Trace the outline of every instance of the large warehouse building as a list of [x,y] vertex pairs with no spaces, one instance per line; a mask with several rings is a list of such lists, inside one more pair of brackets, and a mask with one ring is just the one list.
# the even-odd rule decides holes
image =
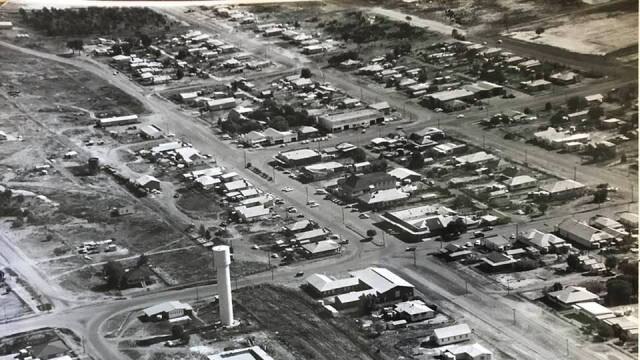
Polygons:
[[356,128],[363,127],[367,127],[374,124],[381,123],[384,119],[384,115],[379,111],[371,109],[364,109],[355,111],[321,116],[319,118],[319,125],[328,131],[333,132]]

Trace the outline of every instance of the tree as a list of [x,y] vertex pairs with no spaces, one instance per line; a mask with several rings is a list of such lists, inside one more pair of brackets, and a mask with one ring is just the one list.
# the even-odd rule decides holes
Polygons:
[[371,161],[371,167],[372,171],[377,172],[383,172],[387,170],[388,164],[386,160],[384,159],[376,159]]
[[538,27],[535,29],[535,33],[538,35],[542,35],[540,34],[544,33],[545,29],[542,27]]
[[567,263],[569,270],[574,271],[578,271],[582,270],[582,267],[578,258],[578,255],[574,254],[570,254],[567,258]]
[[618,264],[618,258],[612,255],[608,255],[610,256],[607,256],[604,263],[606,268],[610,271],[613,269],[615,269]]
[[363,314],[369,314],[374,310],[375,310],[377,302],[377,298],[373,295],[370,294],[366,295],[361,295],[359,298],[359,305],[360,309]]
[[595,105],[591,107],[590,108],[587,114],[587,118],[590,124],[596,124],[599,119],[604,115],[604,111],[600,106],[596,105]]
[[586,100],[583,97],[573,96],[567,100],[567,107],[570,112],[574,112],[581,108],[585,107],[587,104]]
[[551,102],[546,102],[545,105],[545,111],[549,111],[552,110],[552,106]]
[[372,229],[370,229],[366,231],[366,233],[367,237],[372,238],[376,236],[377,234],[376,230]]
[[518,271],[527,271],[535,269],[538,265],[537,261],[536,261],[532,259],[524,258],[520,260],[515,264],[515,270]]
[[148,263],[148,256],[143,253],[138,258],[136,264],[136,268],[142,267]]
[[310,69],[308,68],[302,68],[301,71],[300,76],[303,78],[311,78],[312,74]]
[[176,339],[181,339],[184,337],[185,333],[184,328],[180,325],[173,325],[171,328],[171,333],[173,338]]
[[149,36],[145,34],[141,34],[140,37],[140,41],[142,45],[146,48],[150,46],[152,44],[152,40]]
[[357,148],[349,152],[349,156],[357,163],[366,161],[366,153],[363,149],[359,148]]
[[410,158],[409,161],[408,168],[413,170],[422,168],[424,165],[424,159],[421,153],[416,151],[412,153]]
[[546,212],[548,208],[548,204],[545,202],[540,202],[542,203],[538,204],[538,209],[542,214],[546,213]]
[[110,288],[115,289],[119,289],[121,288],[125,273],[123,266],[119,262],[113,261],[109,261],[104,265],[103,270],[107,280],[107,284]]
[[182,68],[178,68],[176,72],[176,79],[179,80],[183,78],[184,76],[184,70]]
[[283,116],[278,115],[274,117],[273,118],[270,123],[270,126],[279,131],[285,131],[289,130],[289,125],[287,121]]
[[627,304],[631,302],[631,298],[633,293],[632,285],[627,280],[617,279],[612,279],[607,282],[607,291],[606,300],[607,304],[614,306],[617,305]]
[[428,78],[428,75],[426,69],[424,67],[420,69],[418,73],[418,79],[417,77],[418,82],[422,83],[426,82]]
[[580,286],[595,294],[599,294],[605,291],[606,287],[604,283],[600,281],[596,280],[590,280],[581,283]]
[[562,290],[563,288],[562,284],[558,282],[557,282],[553,284],[549,290],[551,291],[549,292],[553,292]]
[[186,59],[189,55],[189,54],[186,48],[183,48],[179,50],[177,55],[176,56],[177,59],[181,60]]
[[76,40],[71,40],[67,42],[66,46],[70,49],[71,49],[74,54],[76,50],[81,51],[83,48],[83,40],[79,39],[74,39]]
[[636,262],[631,261],[626,261],[621,263],[620,263],[618,267],[621,272],[625,275],[638,277],[638,263]]
[[531,114],[531,109],[529,107],[525,107],[523,111],[525,114]]
[[622,154],[620,158],[620,163],[625,163],[627,162],[627,158],[626,154]]
[[604,340],[609,338],[613,336],[613,332],[612,328],[608,325],[601,321],[599,321],[597,327],[597,332],[599,337]]
[[564,123],[565,121],[566,123],[566,112],[562,110],[558,110],[550,119],[550,123],[555,126],[555,125],[559,125]]
[[607,188],[599,188],[594,192],[593,197],[593,202],[599,204],[603,203],[607,200],[608,192]]

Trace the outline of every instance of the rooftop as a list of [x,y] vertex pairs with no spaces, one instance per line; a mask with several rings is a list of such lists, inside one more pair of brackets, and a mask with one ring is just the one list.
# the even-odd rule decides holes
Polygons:
[[413,300],[411,301],[407,301],[399,303],[395,305],[395,311],[402,313],[406,313],[410,315],[416,315],[434,311],[430,308],[421,300]]
[[148,317],[152,317],[159,314],[166,312],[170,312],[174,310],[180,309],[185,310],[192,310],[192,308],[189,304],[183,303],[179,301],[170,301],[162,303],[147,308],[142,311]]
[[313,157],[321,155],[316,151],[311,149],[297,149],[299,150],[294,150],[281,153],[278,155],[289,160],[299,160]]
[[354,286],[357,286],[359,283],[359,279],[355,277],[350,277],[342,279],[334,279],[327,276],[323,274],[313,274],[306,279],[306,283],[310,285],[320,292],[330,291],[332,290]]
[[226,351],[213,355],[208,355],[208,360],[272,360],[274,359],[258,346],[251,347],[240,349]]
[[365,203],[370,205],[392,201],[394,201],[409,198],[410,194],[401,190],[396,188],[391,189],[377,190],[363,195],[358,198]]
[[467,324],[457,324],[459,325],[454,325],[446,327],[440,328],[434,330],[434,336],[438,339],[448,338],[450,337],[463,335],[470,334],[471,330]]
[[572,304],[582,302],[595,301],[599,299],[599,296],[590,292],[583,287],[571,286],[567,286],[565,289],[549,293],[547,295],[565,304]]
[[541,186],[541,189],[550,193],[551,194],[559,193],[567,191],[581,189],[586,186],[576,181],[569,179],[561,180],[554,183]]
[[413,288],[414,286],[394,273],[384,268],[374,267],[370,267],[365,269],[354,271],[350,273],[352,276],[357,277],[361,281],[380,294],[384,293],[396,287],[408,287]]

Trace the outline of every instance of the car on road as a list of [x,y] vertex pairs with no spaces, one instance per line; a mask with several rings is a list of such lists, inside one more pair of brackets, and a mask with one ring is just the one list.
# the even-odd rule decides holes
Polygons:
[[416,251],[416,247],[407,247],[405,250],[405,251],[410,252],[414,252]]
[[279,258],[279,255],[275,253],[273,253],[272,255],[271,253],[271,258]]
[[364,213],[363,213],[359,215],[359,218],[362,219],[368,219],[371,217],[368,214]]
[[464,247],[465,247],[469,248],[473,246],[474,245],[470,242],[466,242],[464,245]]
[[474,243],[475,246],[477,247],[481,246],[481,240],[476,240]]
[[302,214],[299,214],[295,217],[299,218],[303,218],[306,217]]
[[294,190],[290,187],[285,187],[280,190],[284,192],[290,192]]
[[319,188],[315,190],[315,194],[320,195],[327,195],[328,193],[325,189],[321,188]]
[[483,231],[489,231],[493,230],[493,226],[487,226],[483,228]]
[[367,130],[366,129],[362,129],[361,132],[361,133],[365,134],[363,133],[366,133]]
[[484,237],[485,235],[484,233],[480,231],[477,231],[473,233],[473,235],[475,238]]
[[441,108],[438,108],[434,109],[434,111],[440,113],[438,112],[443,112],[443,109]]
[[458,118],[463,118],[466,116],[463,114],[459,114],[455,117]]
[[280,199],[277,199],[273,202],[277,205],[280,205],[285,203],[284,200]]
[[287,207],[287,212],[290,213],[297,213],[297,209],[294,207],[289,207],[288,209]]
[[295,274],[296,279],[298,277],[302,277],[304,274],[304,272],[300,271]]
[[253,245],[251,248],[251,249],[258,250],[260,249],[260,246],[258,245]]
[[314,208],[319,207],[319,204],[315,203],[313,203],[309,205],[311,207],[309,208]]

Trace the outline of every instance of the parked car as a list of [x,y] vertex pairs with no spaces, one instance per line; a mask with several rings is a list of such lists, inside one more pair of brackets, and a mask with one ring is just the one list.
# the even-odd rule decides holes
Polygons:
[[363,213],[359,215],[359,218],[362,219],[368,219],[371,217],[368,214],[364,213]]

